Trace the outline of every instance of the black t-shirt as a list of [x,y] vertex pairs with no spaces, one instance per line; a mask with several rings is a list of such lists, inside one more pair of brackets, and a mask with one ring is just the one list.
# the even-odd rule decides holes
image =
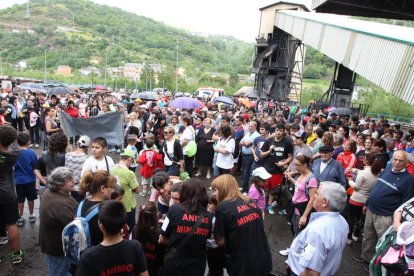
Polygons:
[[14,165],[18,159],[19,155],[19,151],[14,151],[12,152],[0,152],[0,204],[6,204],[14,202],[16,200],[16,196],[13,171],[14,173]]
[[154,231],[154,232],[149,235],[151,236],[146,237],[145,241],[142,242],[142,244],[147,264],[149,275],[158,275],[159,268],[161,267],[163,263],[163,259],[165,251],[165,246],[159,244],[158,241],[160,233],[159,229]]
[[[204,218],[200,226],[195,231],[191,238],[182,246],[172,258],[165,262],[163,270],[164,275],[176,274],[178,271],[182,275],[204,275],[206,264],[206,240],[211,236],[212,224],[212,214],[205,211],[204,214]],[[177,247],[185,236],[190,232],[192,227],[198,221],[198,215],[194,214],[187,214],[180,205],[172,205],[169,209],[168,213],[161,230],[162,235],[170,239],[169,243],[169,247]]]
[[[99,244],[103,241],[103,234],[98,225],[98,215],[96,215],[88,222],[89,226],[91,241],[91,246],[95,246]],[[82,207],[81,214],[82,217],[85,217],[87,215],[87,211],[93,206],[97,204],[100,204],[102,202],[95,201],[91,201],[87,199],[85,199],[85,201]],[[75,213],[78,210],[76,209]]]
[[126,276],[129,275],[134,276],[147,270],[146,262],[142,246],[137,240],[124,240],[116,244],[109,246],[98,245],[85,250],[81,257],[80,264],[76,271],[76,275],[81,276],[85,275],[89,276],[112,275],[122,275]]
[[283,173],[282,169],[277,166],[276,163],[277,162],[284,160],[288,158],[288,154],[293,154],[293,147],[291,143],[284,137],[279,142],[275,141],[274,137],[271,137],[265,141],[261,149],[262,153],[263,152],[269,151],[270,147],[274,144],[274,148],[272,151],[264,160],[264,168],[271,174],[279,174]]
[[245,203],[241,198],[234,201],[223,201],[217,207],[215,214],[215,218],[214,235],[216,240],[224,237],[226,250],[230,256],[230,269],[228,269],[230,275],[236,275],[241,276],[246,275],[268,275],[272,268],[272,264],[271,255],[267,239],[265,234],[262,216],[262,212],[254,202]]

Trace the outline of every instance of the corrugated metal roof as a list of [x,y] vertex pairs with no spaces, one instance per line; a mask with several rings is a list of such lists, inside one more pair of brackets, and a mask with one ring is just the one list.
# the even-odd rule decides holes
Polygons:
[[276,16],[275,25],[281,29],[289,33],[331,58],[347,67],[367,79],[407,102],[414,105],[414,29],[405,27],[389,25],[352,19],[344,16],[293,11],[279,11]]

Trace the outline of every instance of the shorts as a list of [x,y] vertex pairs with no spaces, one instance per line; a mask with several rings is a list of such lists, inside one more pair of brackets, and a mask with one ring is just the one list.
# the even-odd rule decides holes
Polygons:
[[16,185],[16,190],[18,203],[24,203],[26,198],[27,198],[28,201],[32,201],[37,199],[36,183],[30,183],[28,184],[26,184]]
[[11,225],[16,224],[16,223],[19,218],[18,207],[17,200],[15,201],[10,203],[4,204],[0,204],[0,220],[2,224],[7,225]]
[[271,178],[270,178],[266,181],[265,188],[267,190],[273,190],[273,189],[283,183],[284,175],[282,174],[272,174]]

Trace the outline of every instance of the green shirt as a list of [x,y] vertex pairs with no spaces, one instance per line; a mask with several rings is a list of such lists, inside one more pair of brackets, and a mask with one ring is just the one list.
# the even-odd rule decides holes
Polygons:
[[137,206],[137,203],[135,193],[132,191],[137,188],[139,185],[136,179],[135,173],[131,171],[127,168],[119,165],[117,164],[111,169],[110,173],[116,177],[117,177],[118,181],[118,182],[124,190],[125,192],[123,199],[123,203],[127,212],[131,212],[131,210]]

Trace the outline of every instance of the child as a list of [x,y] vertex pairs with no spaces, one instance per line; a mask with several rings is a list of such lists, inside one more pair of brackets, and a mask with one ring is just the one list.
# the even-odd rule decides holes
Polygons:
[[135,145],[136,145],[137,141],[137,136],[134,134],[129,134],[127,138],[128,140],[128,144],[126,148],[130,149],[135,153],[135,157],[132,164],[130,165],[129,169],[135,173],[136,169],[138,165],[136,161],[138,160],[138,151]]
[[[119,185],[115,185],[113,190],[111,194],[111,199],[114,200],[121,202],[123,201],[123,199],[125,192],[123,188]],[[124,240],[128,240],[129,238],[130,228],[129,230],[128,224],[125,224],[122,230],[121,231],[122,236]]]
[[142,187],[143,185],[142,192],[139,194],[144,197],[145,197],[150,193],[149,190],[150,185],[152,185],[152,176],[154,175],[154,171],[159,168],[163,168],[163,161],[162,154],[159,154],[157,150],[154,149],[154,140],[150,139],[146,139],[145,144],[146,149],[142,150],[140,153],[138,161],[142,166],[140,172],[142,176]]
[[103,241],[99,245],[91,247],[85,250],[81,257],[80,264],[76,272],[77,276],[90,275],[111,275],[115,274],[148,276],[146,262],[144,252],[141,244],[135,240],[123,240],[121,234],[121,230],[124,226],[126,222],[126,212],[122,203],[114,200],[109,200],[101,203],[99,207],[99,212],[98,217],[100,230],[103,232],[104,237]]
[[147,262],[148,269],[149,275],[158,275],[158,269],[162,266],[165,247],[159,244],[158,240],[160,233],[158,220],[157,215],[157,210],[156,206],[154,202],[145,202],[140,208],[138,219],[135,232],[135,239],[139,241],[142,244]]
[[106,139],[102,137],[99,137],[94,139],[91,146],[92,150],[93,156],[88,157],[83,165],[82,170],[81,176],[82,176],[86,173],[85,172],[91,170],[89,171],[95,172],[98,170],[103,170],[108,172],[109,174],[110,169],[114,166],[114,162],[110,156],[106,156],[105,153],[107,147],[107,143]]
[[33,150],[29,149],[30,143],[30,136],[26,133],[19,133],[17,137],[17,142],[20,148],[20,154],[14,168],[14,176],[16,188],[18,202],[19,216],[17,223],[18,226],[23,226],[25,222],[23,215],[24,203],[27,198],[29,209],[29,222],[33,223],[37,220],[33,213],[34,209],[34,202],[37,198],[35,169],[38,165],[38,162],[36,154]]
[[170,206],[174,204],[179,204],[180,202],[180,196],[182,188],[182,182],[179,180],[175,179],[171,179],[171,180],[174,184],[172,186],[171,191],[171,195]]
[[265,204],[266,206],[265,193],[264,188],[267,180],[272,176],[268,173],[264,167],[260,167],[253,170],[252,175],[252,184],[250,187],[248,194],[249,198],[253,200],[255,202],[262,212],[264,218]]
[[[225,264],[225,252],[224,247],[219,247],[217,244],[213,235],[207,240],[206,246],[207,248],[207,259],[209,271],[209,275],[214,276],[219,276],[223,275],[223,271]],[[216,208],[218,204],[217,199],[213,196],[211,196],[208,203],[207,210],[214,215]],[[212,221],[213,225],[213,230],[215,223],[215,216]]]

